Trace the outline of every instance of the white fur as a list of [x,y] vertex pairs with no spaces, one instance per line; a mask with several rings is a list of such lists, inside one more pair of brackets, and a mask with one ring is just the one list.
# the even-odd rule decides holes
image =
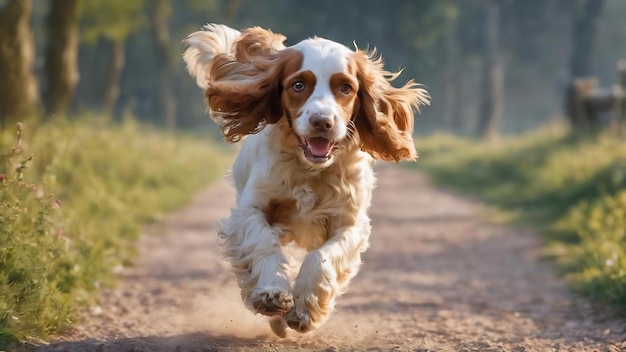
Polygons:
[[292,47],[304,53],[304,58],[301,70],[308,70],[314,73],[317,81],[313,92],[302,108],[302,113],[305,118],[296,119],[294,126],[295,132],[302,136],[306,136],[314,133],[311,129],[309,122],[308,117],[316,114],[333,116],[335,128],[333,131],[333,135],[329,136],[331,140],[338,141],[346,137],[347,130],[345,124],[341,123],[339,109],[333,93],[329,84],[331,76],[337,72],[347,72],[347,57],[353,53],[350,49],[338,43],[328,40],[319,38],[305,40]]
[[187,68],[190,74],[196,78],[197,85],[203,89],[207,88],[207,81],[213,58],[217,53],[231,53],[233,48],[233,42],[242,34],[236,30],[223,25],[215,24],[206,24],[203,31],[198,31],[189,36],[186,40],[189,47],[185,52],[183,58],[187,64]]

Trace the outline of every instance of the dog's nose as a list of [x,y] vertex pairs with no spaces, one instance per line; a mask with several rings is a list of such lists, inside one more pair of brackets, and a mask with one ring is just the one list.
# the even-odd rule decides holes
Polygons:
[[316,131],[321,132],[325,132],[331,130],[334,125],[334,123],[332,117],[327,115],[313,114],[309,119],[309,121],[311,125]]

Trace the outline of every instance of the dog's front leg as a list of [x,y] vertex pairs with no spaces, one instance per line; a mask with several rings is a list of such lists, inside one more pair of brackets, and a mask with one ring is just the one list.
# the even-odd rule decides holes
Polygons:
[[294,285],[294,293],[295,305],[285,316],[288,325],[296,331],[305,332],[316,329],[322,325],[334,308],[334,299],[345,291],[350,280],[358,272],[361,261],[360,253],[367,248],[370,229],[368,219],[359,227],[355,226],[347,227],[337,230],[335,235],[319,248],[307,254],[304,260]]
[[287,268],[288,262],[281,250],[279,237],[281,230],[268,224],[265,214],[255,206],[241,206],[232,210],[230,217],[222,222],[220,228],[221,244],[224,256],[228,259],[237,277],[243,301],[247,308],[256,313],[267,315],[283,314],[293,307],[293,301]]

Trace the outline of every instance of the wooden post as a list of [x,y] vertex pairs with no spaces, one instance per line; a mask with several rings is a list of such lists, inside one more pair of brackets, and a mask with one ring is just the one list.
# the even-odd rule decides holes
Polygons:
[[573,80],[568,86],[566,92],[566,111],[573,127],[582,130],[590,130],[597,129],[601,127],[621,125],[626,125],[626,60],[620,60],[617,65],[618,71],[617,79],[613,85],[608,87],[599,87],[598,78],[592,77],[578,78]]
[[566,111],[572,126],[577,129],[585,129],[590,128],[593,124],[592,118],[588,109],[587,103],[587,99],[598,86],[598,80],[594,77],[586,77],[584,78],[578,78],[571,81],[566,90]]

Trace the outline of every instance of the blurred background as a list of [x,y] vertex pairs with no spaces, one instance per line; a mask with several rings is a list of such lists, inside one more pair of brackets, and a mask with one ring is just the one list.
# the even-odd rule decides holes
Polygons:
[[[187,129],[213,128],[207,116],[201,93],[185,70],[181,55],[184,50],[183,39],[209,22],[222,23],[238,29],[258,25],[286,35],[288,46],[315,34],[353,47],[378,49],[390,70],[405,69],[398,82],[413,79],[424,84],[433,96],[432,106],[424,110],[417,122],[416,133],[422,134],[437,130],[452,131],[466,135],[488,136],[524,131],[567,113],[567,93],[575,78],[590,77],[596,81],[586,84],[607,93],[619,78],[617,66],[619,58],[626,58],[626,0],[399,0],[391,2],[371,0],[350,1],[240,0],[0,0],[0,120],[4,125],[33,110],[48,120],[59,114],[79,115],[85,110],[120,116],[129,115],[158,126]],[[592,119],[606,121],[611,117],[593,115]]]

